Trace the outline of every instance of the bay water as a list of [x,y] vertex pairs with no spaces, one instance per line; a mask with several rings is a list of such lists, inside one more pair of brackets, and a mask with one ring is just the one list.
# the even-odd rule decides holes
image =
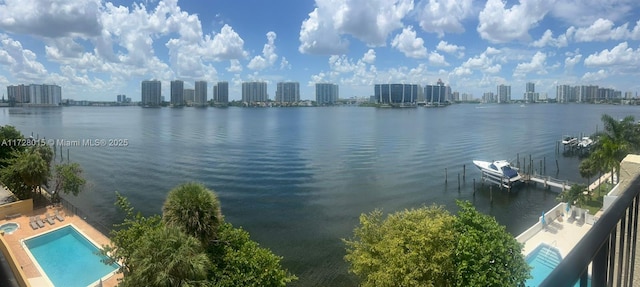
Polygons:
[[[83,193],[76,197],[65,197],[91,217],[108,226],[121,220],[122,216],[114,204],[116,191],[127,197],[136,209],[146,215],[159,214],[167,192],[181,183],[190,181],[201,182],[218,194],[226,220],[249,231],[253,239],[283,257],[283,265],[300,278],[293,286],[356,286],[357,282],[347,271],[348,266],[343,259],[345,247],[341,240],[351,236],[361,214],[380,209],[387,213],[434,204],[443,205],[452,212],[456,211],[455,200],[469,200],[482,212],[493,216],[515,236],[536,222],[540,213],[556,205],[557,192],[534,186],[524,186],[511,192],[480,187],[480,173],[471,161],[505,159],[515,163],[518,158],[523,163],[531,157],[534,168],[555,178],[584,183],[578,172],[579,157],[557,152],[557,143],[564,134],[588,135],[603,127],[599,118],[606,113],[618,119],[630,115],[640,118],[640,108],[632,106],[574,104],[494,105],[459,104],[443,108],[382,109],[360,107],[152,109],[127,107],[1,108],[0,124],[14,126],[27,136],[66,141],[105,141],[107,145],[63,146],[62,158],[80,163],[88,183]],[[60,161],[60,151],[58,146],[56,161]]]

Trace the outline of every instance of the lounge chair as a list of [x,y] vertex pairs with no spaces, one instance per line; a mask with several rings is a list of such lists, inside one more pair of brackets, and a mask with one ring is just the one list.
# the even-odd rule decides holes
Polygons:
[[48,213],[47,213],[45,217],[45,220],[51,225],[55,224],[55,221],[53,217]]
[[33,230],[35,230],[39,228],[39,227],[36,222],[35,219],[35,217],[30,217],[30,225]]
[[570,215],[567,218],[567,222],[569,223],[573,223],[575,220],[576,216],[576,212],[575,208],[572,208]]
[[585,223],[585,210],[580,209],[579,211],[578,209],[578,214],[576,216],[576,225],[581,226]]
[[59,220],[60,222],[64,221],[64,217],[59,213],[59,210],[55,210],[55,218]]
[[36,216],[35,219],[35,221],[40,228],[46,227],[45,226],[45,224],[39,216]]

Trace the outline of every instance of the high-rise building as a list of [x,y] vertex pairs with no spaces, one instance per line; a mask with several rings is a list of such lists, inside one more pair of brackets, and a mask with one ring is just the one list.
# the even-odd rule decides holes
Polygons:
[[315,83],[316,97],[316,103],[319,105],[329,105],[336,104],[339,98],[339,89],[338,85],[330,83]]
[[497,100],[495,94],[492,92],[486,92],[483,94],[482,101],[484,103],[493,103],[497,102]]
[[[258,102],[268,102],[267,83],[265,82],[242,82],[242,101],[247,103]],[[218,92],[220,97],[220,89]]]
[[198,106],[205,106],[207,102],[207,82],[205,81],[196,81],[195,84],[195,95],[194,104]]
[[376,84],[374,87],[374,95],[378,103],[387,104],[415,104],[417,100],[418,94],[418,85],[414,84]]
[[61,99],[61,87],[57,85],[37,84],[30,84],[29,87],[29,92],[30,100],[29,104],[33,105],[37,105],[56,106],[60,105]]
[[497,99],[498,103],[509,103],[511,100],[511,86],[502,84],[497,86]]
[[170,88],[170,97],[171,105],[175,107],[179,107],[184,105],[185,102],[184,97],[184,82],[181,80],[173,80],[175,81],[171,81]]
[[570,98],[571,88],[569,85],[558,85],[556,89],[556,101],[559,103],[566,103],[570,102]]
[[143,107],[159,107],[161,103],[162,99],[161,90],[162,92],[161,86],[161,82],[157,80],[146,80],[142,81],[141,88],[141,103]]
[[8,99],[10,106],[14,106],[17,104],[19,105],[30,102],[29,87],[30,86],[26,86],[23,84],[19,85],[11,86],[7,86],[7,93]]
[[275,100],[278,102],[286,102],[291,103],[300,101],[300,91],[298,82],[277,82],[276,96]]
[[193,89],[184,89],[183,94],[183,96],[184,102],[190,105],[192,105],[195,101],[195,90]]
[[436,85],[425,85],[424,91],[425,101],[430,104],[442,104],[449,100],[450,100],[450,86],[445,86],[444,82],[439,78]]
[[527,82],[526,84],[526,88],[524,96],[524,99],[526,102],[533,103],[538,101],[538,96],[536,92],[535,91],[535,83],[531,82]]
[[229,93],[228,82],[224,81],[222,82],[218,82],[216,86],[214,86],[214,102],[219,103],[224,103],[224,104],[228,103],[229,99]]

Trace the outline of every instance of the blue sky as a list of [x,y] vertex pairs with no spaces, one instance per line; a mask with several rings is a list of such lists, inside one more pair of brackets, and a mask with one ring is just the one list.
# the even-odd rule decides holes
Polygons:
[[163,95],[168,97],[169,81],[182,78],[190,88],[197,79],[210,82],[209,99],[213,82],[230,81],[230,99],[240,99],[241,81],[261,80],[268,82],[270,99],[274,97],[276,83],[280,81],[300,81],[302,99],[315,99],[313,83],[330,82],[340,84],[340,97],[369,96],[375,83],[402,83],[431,84],[441,79],[459,93],[471,93],[477,98],[485,92],[495,92],[498,84],[511,84],[513,99],[522,98],[526,81],[536,82],[536,91],[555,97],[555,86],[559,84],[579,85],[592,84],[635,93],[640,90],[640,2],[635,0],[522,0],[518,1],[426,0],[241,0],[186,1],[12,0],[0,1],[0,90],[12,84],[55,83],[63,87],[63,98],[98,100],[115,100],[116,94],[125,94],[136,100],[140,100],[140,81],[147,79],[163,80]]

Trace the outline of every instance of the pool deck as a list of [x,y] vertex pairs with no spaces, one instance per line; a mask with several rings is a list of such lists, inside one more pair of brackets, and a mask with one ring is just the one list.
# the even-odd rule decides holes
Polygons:
[[[13,253],[16,257],[28,280],[31,286],[50,286],[47,281],[38,270],[25,250],[22,246],[21,240],[50,231],[51,230],[71,223],[100,247],[110,243],[110,239],[97,230],[81,218],[66,211],[61,207],[50,207],[35,210],[31,213],[15,218],[7,220],[4,219],[0,220],[0,224],[11,222],[15,222],[20,225],[19,229],[11,234],[5,234],[4,237]],[[55,224],[51,225],[45,221],[45,227],[34,230],[30,227],[29,221],[29,217],[34,216],[40,216],[42,219],[48,213],[53,215],[55,209],[59,209],[61,214],[66,218],[61,222],[56,219]],[[108,287],[112,287],[117,286],[118,280],[123,274],[117,273],[103,281],[103,286]]]
[[554,220],[548,223],[545,229],[541,228],[541,230],[526,241],[524,244],[523,254],[527,255],[537,247],[540,243],[545,243],[554,247],[558,248],[563,258],[567,255],[582,238],[592,226],[592,225],[584,223],[579,225],[575,220],[572,224],[566,221],[566,215],[561,222]]

